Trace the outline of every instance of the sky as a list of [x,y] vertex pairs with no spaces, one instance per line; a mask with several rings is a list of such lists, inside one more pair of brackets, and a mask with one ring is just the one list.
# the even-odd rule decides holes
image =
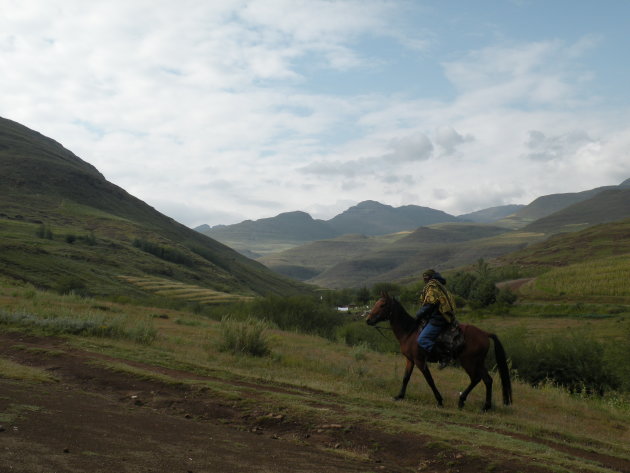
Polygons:
[[110,181],[187,226],[230,224],[301,210],[316,218],[329,219],[361,201],[372,200],[396,207],[410,204],[434,208],[456,215],[505,204],[527,204],[539,196],[617,184],[630,177],[630,35],[628,31],[629,0],[338,0],[106,0],[0,0],[0,114],[54,139],[99,170]]

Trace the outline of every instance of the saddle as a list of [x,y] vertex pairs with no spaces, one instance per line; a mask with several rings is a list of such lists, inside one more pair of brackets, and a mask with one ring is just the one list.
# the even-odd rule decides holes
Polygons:
[[463,350],[465,342],[463,333],[457,321],[453,319],[453,323],[449,324],[448,328],[441,333],[436,340],[436,344],[435,349],[440,358],[455,359],[460,355]]
[[[436,339],[434,348],[431,355],[427,361],[432,362],[436,362],[447,363],[452,360],[456,359],[460,355],[464,348],[465,342],[463,333],[456,319],[454,319],[443,332]],[[421,330],[427,322],[422,324]]]

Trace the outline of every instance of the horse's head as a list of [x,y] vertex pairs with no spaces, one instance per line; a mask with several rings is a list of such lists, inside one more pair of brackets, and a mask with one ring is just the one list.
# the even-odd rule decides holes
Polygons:
[[386,293],[382,293],[381,297],[379,299],[375,304],[367,316],[366,320],[367,324],[373,326],[382,321],[390,320],[391,315],[394,301],[395,300]]

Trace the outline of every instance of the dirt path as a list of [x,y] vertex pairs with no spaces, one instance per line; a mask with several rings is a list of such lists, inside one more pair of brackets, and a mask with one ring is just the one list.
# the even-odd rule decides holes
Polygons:
[[[211,390],[135,376],[111,370],[93,363],[97,361],[122,361],[69,347],[61,340],[0,332],[0,357],[22,364],[43,368],[60,380],[56,383],[33,383],[0,378],[0,472],[47,473],[208,472],[314,472],[385,472],[398,473],[415,471],[465,473],[490,471],[487,459],[465,456],[455,450],[443,449],[421,436],[391,434],[367,429],[360,425],[313,425],[312,420],[286,416],[280,412],[257,411],[256,401],[269,392],[304,395],[304,402],[329,402],[332,395],[289,386],[232,383],[241,387],[257,387],[237,391],[255,406],[244,410],[243,404],[215,396]],[[497,472],[538,472],[547,470],[533,465],[511,461],[502,463],[499,451],[493,462]],[[177,379],[195,379],[193,374],[124,361],[126,365],[139,367]],[[618,471],[630,471],[630,464],[608,464]],[[203,377],[203,379],[231,384],[224,379]]]

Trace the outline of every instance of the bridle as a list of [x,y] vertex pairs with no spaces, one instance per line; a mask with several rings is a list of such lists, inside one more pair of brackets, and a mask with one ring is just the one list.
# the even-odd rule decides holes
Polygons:
[[[390,327],[382,327],[378,326],[378,323],[382,320],[378,320],[373,326],[383,338],[388,339],[388,337],[384,335],[383,330],[388,330],[392,331],[393,329]],[[389,314],[388,312],[387,317],[385,320],[389,320],[391,319],[391,315],[392,309],[388,308],[389,310]],[[389,302],[387,305],[390,306]]]

